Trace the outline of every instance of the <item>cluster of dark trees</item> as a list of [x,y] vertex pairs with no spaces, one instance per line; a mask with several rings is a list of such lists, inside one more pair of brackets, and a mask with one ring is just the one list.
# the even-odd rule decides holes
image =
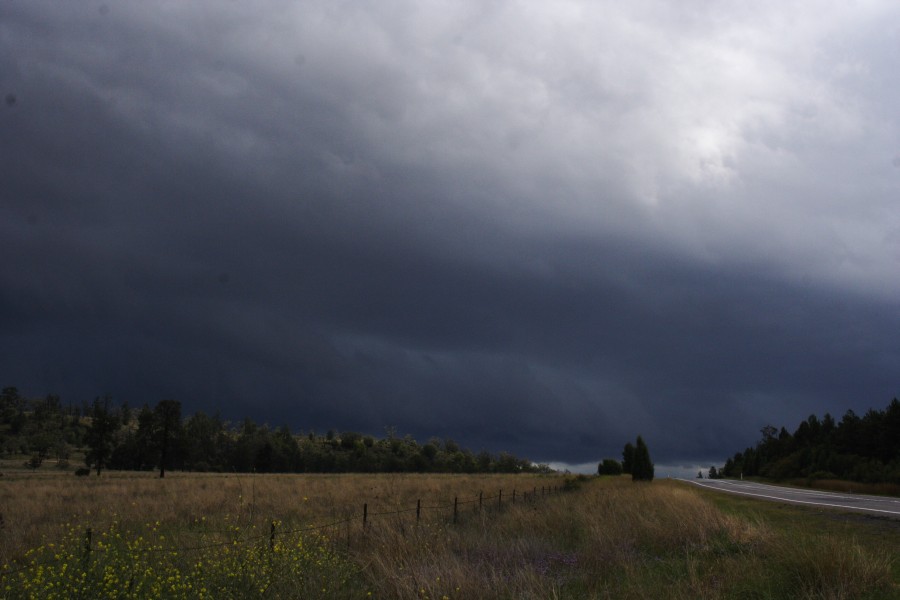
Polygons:
[[[714,466],[710,466],[707,477],[710,479],[721,479],[725,477],[724,470],[718,469]],[[702,479],[703,475],[702,471],[699,471],[697,477],[698,478]]]
[[12,386],[0,392],[0,453],[7,456],[29,455],[28,465],[37,469],[46,459],[55,458],[58,465],[68,467],[68,460],[73,453],[84,454],[86,465],[96,470],[158,470],[163,477],[166,469],[227,472],[457,472],[466,473],[497,472],[506,473],[551,471],[546,465],[537,465],[507,453],[471,452],[449,439],[432,439],[422,445],[410,436],[399,437],[391,430],[381,439],[355,432],[334,432],[295,435],[287,426],[273,429],[247,418],[235,425],[201,412],[183,418],[179,401],[167,400],[135,410],[126,404],[114,405],[109,398],[98,398],[79,407],[63,406],[58,397],[52,395],[39,399],[26,399]]
[[70,407],[63,407],[58,396],[49,395],[44,398],[29,400],[21,396],[15,387],[5,387],[0,394],[0,454],[8,456],[24,454],[31,457],[29,463],[33,467],[40,466],[45,458],[52,457],[65,461],[69,457],[70,448],[84,445],[86,427],[79,423],[79,418],[75,416],[77,410]]
[[623,450],[623,462],[607,458],[602,460],[598,465],[598,475],[609,475],[632,474],[632,481],[651,481],[654,477],[654,466],[650,458],[649,451],[642,437],[638,436],[635,444],[627,443]]
[[841,479],[870,483],[900,483],[900,402],[896,398],[883,410],[869,410],[862,418],[849,409],[838,423],[827,413],[820,419],[813,414],[801,422],[794,432],[790,433],[783,427],[779,430],[771,425],[761,429],[762,437],[754,447],[748,448],[728,459],[720,473],[728,477],[757,475],[774,479],[798,478],[821,479]]

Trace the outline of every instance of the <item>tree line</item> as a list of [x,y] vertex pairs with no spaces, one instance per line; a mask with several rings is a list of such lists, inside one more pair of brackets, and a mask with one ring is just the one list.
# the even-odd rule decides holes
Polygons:
[[635,444],[629,442],[625,444],[622,454],[624,458],[621,462],[615,459],[607,458],[602,460],[598,465],[598,475],[613,475],[630,474],[633,481],[653,481],[655,469],[650,457],[648,448],[642,437],[638,435]]
[[798,478],[821,479],[843,479],[867,483],[900,483],[900,402],[896,398],[883,410],[870,409],[862,418],[849,409],[838,422],[827,412],[821,419],[814,415],[801,422],[793,433],[770,425],[761,429],[762,437],[756,445],[736,454],[727,460],[721,473],[728,477],[749,476],[757,475],[774,479]]
[[71,456],[83,453],[85,466],[100,474],[103,470],[158,470],[163,477],[167,470],[224,472],[295,473],[375,472],[438,472],[483,473],[549,472],[550,468],[504,452],[496,455],[486,451],[475,453],[461,447],[451,439],[432,438],[422,445],[408,435],[401,437],[390,427],[382,439],[354,431],[295,434],[286,425],[275,429],[247,418],[233,425],[219,416],[198,412],[183,418],[181,402],[163,399],[154,406],[145,405],[136,410],[123,403],[116,406],[109,397],[98,397],[91,403],[65,406],[55,394],[33,400],[23,397],[15,387],[6,387],[0,394],[0,453],[6,456],[26,456],[28,467],[39,468],[47,459],[55,459],[57,466],[68,467]]

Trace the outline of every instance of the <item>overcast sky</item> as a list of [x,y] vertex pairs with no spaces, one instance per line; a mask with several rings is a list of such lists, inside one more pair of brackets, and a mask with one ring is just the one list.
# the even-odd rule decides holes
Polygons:
[[755,442],[766,423],[793,428],[808,415],[884,408],[900,390],[900,6],[895,0],[846,2],[556,2],[116,1],[0,0],[0,385],[79,404],[104,393],[135,406],[168,398],[234,420],[245,416],[298,430],[356,430],[383,436],[386,425],[420,439],[450,436],[468,447],[573,464],[620,456],[622,445],[642,433],[658,464],[712,464]]

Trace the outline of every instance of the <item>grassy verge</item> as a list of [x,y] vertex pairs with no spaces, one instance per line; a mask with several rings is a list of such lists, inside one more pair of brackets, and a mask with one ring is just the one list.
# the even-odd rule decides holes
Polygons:
[[[900,598],[900,532],[896,523],[841,513],[824,513],[710,492],[673,481],[633,484],[626,478],[593,479],[566,493],[534,497],[537,489],[563,484],[561,478],[509,476],[245,476],[178,476],[164,481],[125,474],[86,481],[47,477],[5,481],[0,500],[26,526],[0,529],[0,549],[3,553],[2,597],[123,597],[360,598],[452,600],[487,598],[725,598],[758,599],[793,598]],[[20,540],[30,524],[44,523],[38,539]],[[365,500],[369,517],[364,530],[358,514]],[[461,500],[455,520],[452,507],[455,496]],[[90,551],[86,550],[86,527],[91,527]]]
[[779,481],[772,481],[762,479],[758,480],[765,483],[815,489],[835,492],[900,497],[900,485],[888,483],[869,484],[845,480],[796,478]]
[[[696,492],[724,512],[742,519],[763,521],[784,540],[789,540],[795,554],[818,546],[822,548],[824,560],[819,568],[826,571],[831,563],[831,572],[840,573],[842,569],[834,564],[836,555],[846,559],[867,556],[877,557],[875,562],[886,562],[890,570],[893,594],[885,597],[900,598],[900,520],[849,511],[775,503],[711,491],[698,488]],[[841,546],[845,549],[839,554],[833,546]],[[824,595],[821,597],[843,597]]]

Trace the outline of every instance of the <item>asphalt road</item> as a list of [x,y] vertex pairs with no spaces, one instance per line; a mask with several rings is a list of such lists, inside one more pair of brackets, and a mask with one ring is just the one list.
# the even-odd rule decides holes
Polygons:
[[772,501],[865,512],[871,514],[900,519],[900,498],[885,497],[845,493],[838,493],[807,489],[789,488],[747,481],[696,479],[684,480],[705,488]]

